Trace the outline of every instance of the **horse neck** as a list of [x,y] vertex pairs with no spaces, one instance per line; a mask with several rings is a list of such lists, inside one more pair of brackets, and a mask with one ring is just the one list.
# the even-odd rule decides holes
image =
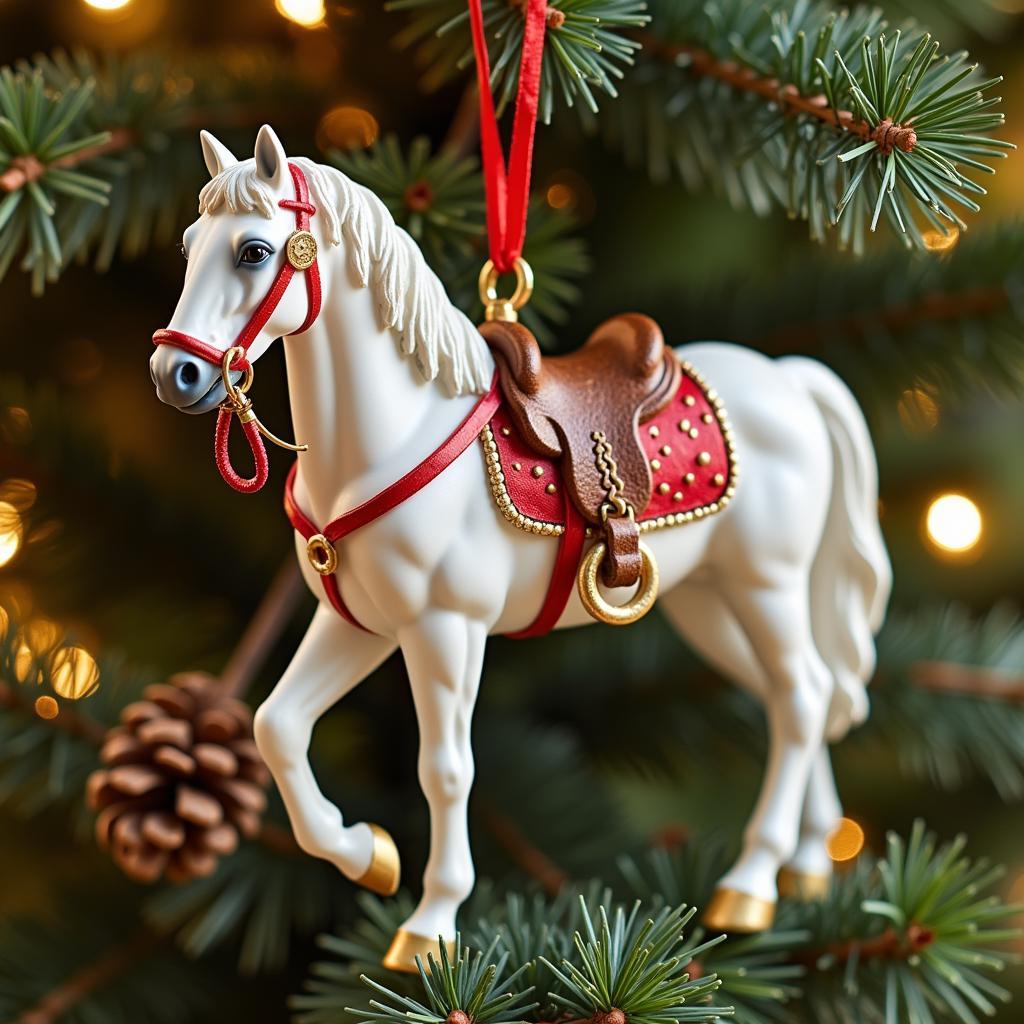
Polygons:
[[449,396],[437,381],[424,381],[412,357],[401,355],[393,329],[380,330],[371,288],[353,286],[350,275],[342,271],[316,324],[303,335],[286,339],[285,348],[292,416],[296,439],[309,445],[309,451],[299,456],[300,486],[315,520],[322,522],[338,513],[339,496],[344,507],[365,500],[422,461],[449,435],[479,399],[478,395]]

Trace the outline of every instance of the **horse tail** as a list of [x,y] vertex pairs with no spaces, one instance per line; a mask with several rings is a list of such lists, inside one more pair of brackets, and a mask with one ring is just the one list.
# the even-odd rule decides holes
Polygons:
[[812,627],[816,646],[835,677],[836,684],[827,721],[827,737],[834,741],[867,717],[869,706],[866,685],[874,671],[876,660],[874,637],[882,623],[892,584],[892,571],[878,522],[878,475],[873,446],[864,417],[851,392],[835,374],[819,362],[800,357],[788,357],[779,361],[786,372],[810,394],[825,422],[833,453],[833,488],[826,523],[811,574]]

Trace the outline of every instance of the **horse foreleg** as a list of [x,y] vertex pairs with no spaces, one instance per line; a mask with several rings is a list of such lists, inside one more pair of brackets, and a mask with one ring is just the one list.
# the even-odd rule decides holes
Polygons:
[[437,610],[429,612],[414,624],[400,630],[398,635],[411,686],[420,730],[419,777],[430,811],[430,849],[423,879],[423,894],[418,907],[399,930],[383,963],[395,970],[416,971],[414,956],[437,950],[438,936],[450,943],[455,937],[456,912],[471,890],[475,879],[467,826],[467,805],[475,772],[471,743],[471,718],[477,694],[487,634],[485,625],[454,612]]
[[777,895],[776,879],[780,866],[792,857],[797,847],[801,811],[815,754],[821,749],[826,716],[833,680],[812,642],[807,581],[798,574],[785,586],[731,590],[726,597],[763,667],[768,685],[765,696],[769,738],[769,755],[765,778],[753,816],[745,832],[741,857],[720,882],[704,919],[709,926],[735,932],[763,930],[772,923]]
[[392,893],[398,884],[398,859],[393,843],[384,831],[364,823],[345,827],[340,811],[320,791],[307,756],[314,724],[325,711],[356,686],[396,648],[393,641],[358,630],[321,605],[283,677],[256,713],[254,728],[256,743],[282,795],[298,845],[310,854],[329,860],[346,876],[379,892]]

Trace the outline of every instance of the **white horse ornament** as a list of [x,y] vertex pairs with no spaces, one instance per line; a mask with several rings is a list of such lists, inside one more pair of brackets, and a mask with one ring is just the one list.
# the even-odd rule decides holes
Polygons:
[[[397,934],[385,963],[412,970],[414,956],[455,935],[456,913],[474,884],[466,808],[473,777],[470,725],[487,639],[492,634],[528,635],[589,622],[633,620],[657,600],[671,623],[714,667],[763,700],[768,720],[770,761],[738,861],[721,880],[705,919],[715,928],[750,932],[770,925],[779,889],[808,896],[820,893],[831,871],[824,841],[840,813],[826,746],[867,715],[866,682],[890,585],[890,570],[877,522],[875,460],[866,426],[852,395],[828,369],[807,359],[775,360],[729,344],[702,343],[666,350],[655,325],[639,315],[615,318],[574,355],[542,360],[531,335],[515,323],[490,322],[479,330],[451,304],[416,246],[375,196],[334,169],[287,156],[273,130],[261,128],[252,160],[239,162],[209,134],[201,136],[211,180],[200,193],[200,218],[185,231],[186,282],[169,329],[158,333],[150,368],[161,400],[191,414],[219,408],[220,468],[236,487],[254,489],[266,477],[259,423],[246,396],[254,364],[275,338],[284,337],[294,430],[307,444],[290,476],[286,502],[304,575],[321,602],[290,666],[256,716],[256,741],[281,790],[299,845],[375,891],[389,895],[398,886],[399,856],[387,832],[366,823],[347,824],[318,788],[306,755],[314,723],[398,647],[405,659],[420,729],[419,777],[431,811],[431,839],[421,901]],[[248,482],[229,469],[225,434],[237,413],[257,457],[257,476]],[[507,317],[512,304],[490,290],[492,316]],[[743,486],[736,488],[736,453],[744,462]]]

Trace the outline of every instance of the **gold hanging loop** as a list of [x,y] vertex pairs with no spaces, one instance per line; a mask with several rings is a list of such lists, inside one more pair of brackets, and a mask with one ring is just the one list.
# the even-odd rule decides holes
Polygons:
[[485,308],[485,317],[486,321],[518,322],[518,311],[529,301],[534,289],[534,276],[531,266],[521,257],[517,257],[513,266],[516,283],[512,296],[506,298],[498,296],[497,289],[499,274],[492,260],[488,259],[482,267],[478,281],[480,299]]

